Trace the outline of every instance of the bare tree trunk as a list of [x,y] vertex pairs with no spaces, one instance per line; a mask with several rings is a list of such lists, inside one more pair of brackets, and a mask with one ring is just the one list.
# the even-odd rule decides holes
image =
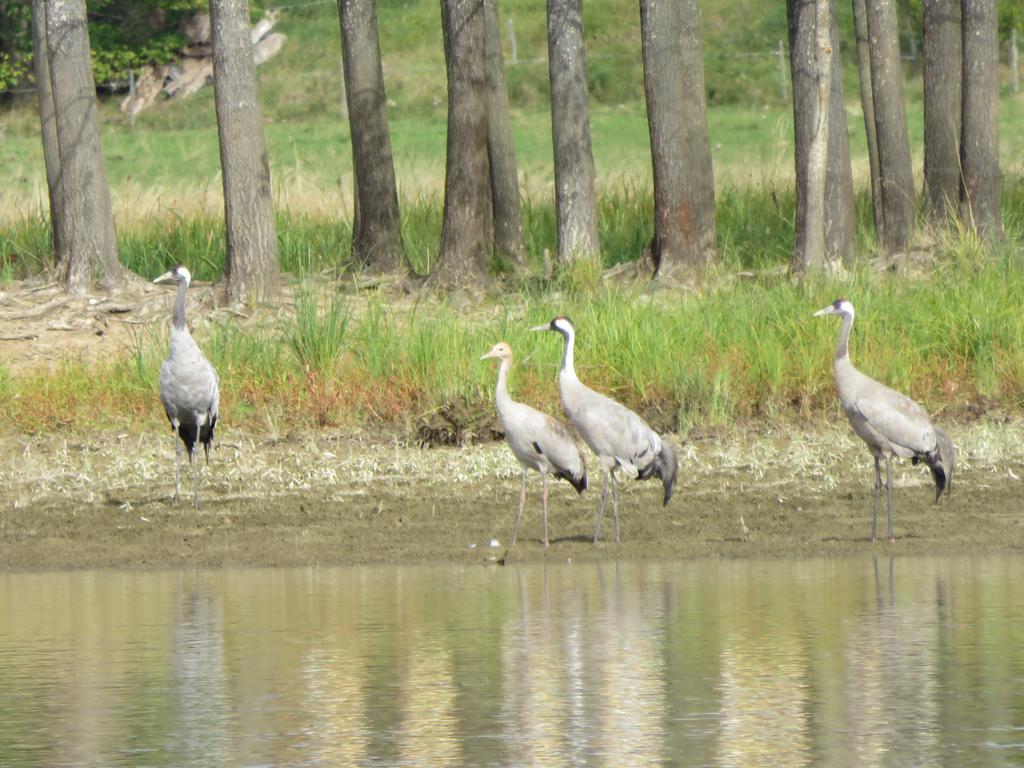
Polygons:
[[58,196],[61,201],[58,213],[63,223],[59,226],[61,251],[57,254],[58,273],[70,293],[83,293],[91,287],[94,279],[107,290],[122,285],[126,273],[119,261],[109,188],[101,145],[84,0],[45,0],[46,29],[50,82],[59,150],[60,186]]
[[874,104],[872,92],[870,51],[865,0],[853,0],[853,8],[859,75],[860,94],[864,119],[870,170],[873,218],[875,226],[876,239],[879,244],[885,242],[883,209]]
[[982,235],[992,238],[1002,237],[1000,206],[1000,176],[998,152],[998,41],[996,0],[962,0],[963,61],[961,158],[963,171],[962,206],[963,217]]
[[502,41],[497,0],[484,0],[487,89],[487,144],[489,160],[494,224],[495,245],[499,252],[506,254],[518,265],[525,265],[525,251],[523,241],[521,201],[513,133],[511,128],[509,102],[502,51]]
[[444,209],[439,259],[429,283],[445,288],[474,287],[488,284],[493,238],[493,225],[487,150],[487,103],[483,0],[441,0],[448,87],[448,126]]
[[556,196],[556,210],[559,260],[564,264],[579,259],[598,259],[600,251],[597,214],[594,165],[591,145],[582,14],[582,0],[547,0],[547,21]]
[[62,206],[60,195],[60,161],[56,119],[50,75],[46,36],[46,14],[43,0],[32,0],[32,31],[34,73],[35,77],[49,201],[53,251],[55,259],[64,252],[63,239],[61,228],[63,223]]
[[388,124],[375,0],[338,0],[343,48],[343,72],[353,156],[354,184],[354,214],[352,252],[355,262],[372,272],[407,270],[401,235],[398,196]]
[[928,213],[931,218],[937,220],[956,215],[961,185],[960,158],[962,48],[960,0],[923,0],[924,55],[924,181]]
[[715,244],[715,196],[711,153],[708,135],[699,10],[696,0],[640,0],[645,86],[653,166],[655,221],[652,255],[655,276],[664,277],[676,272],[699,275],[713,259]]
[[830,38],[829,43],[832,53],[829,113],[828,151],[825,196],[825,238],[826,258],[831,263],[841,263],[848,267],[853,266],[856,258],[855,230],[856,226],[853,179],[849,145],[849,133],[843,87],[843,77],[840,50],[840,39],[835,4],[835,0],[828,0],[830,21]]
[[787,0],[793,90],[797,204],[795,241],[791,262],[791,271],[797,274],[825,269],[827,261],[825,233],[825,202],[831,111],[829,105],[832,88],[833,53],[831,43],[831,10],[829,0]]
[[238,304],[273,303],[278,295],[280,279],[276,232],[269,167],[263,135],[252,51],[248,0],[210,0],[215,95],[225,207],[227,248],[225,275],[229,302]]
[[903,91],[903,79],[898,44],[897,14],[894,0],[866,0],[874,112],[879,154],[879,165],[884,224],[882,248],[890,252],[904,250],[909,242],[915,226],[916,204]]

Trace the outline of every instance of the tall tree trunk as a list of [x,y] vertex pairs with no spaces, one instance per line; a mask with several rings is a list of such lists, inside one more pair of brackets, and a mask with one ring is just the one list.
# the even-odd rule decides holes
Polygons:
[[375,0],[338,0],[343,48],[343,72],[353,156],[355,200],[352,251],[354,261],[373,273],[406,269],[406,263],[401,236],[398,197],[386,109],[386,100],[381,60]]
[[119,261],[109,188],[101,145],[84,0],[45,0],[46,30],[50,81],[56,124],[60,169],[60,251],[57,255],[58,271],[69,293],[87,292],[95,279],[105,288],[113,288],[125,282],[125,271]]
[[923,9],[924,55],[924,180],[928,214],[932,218],[938,220],[957,213],[961,184],[960,159],[962,55],[961,16],[960,0],[924,0]]
[[825,200],[825,238],[826,256],[829,261],[852,267],[856,259],[855,227],[855,201],[849,142],[849,131],[843,87],[843,71],[841,63],[840,38],[835,4],[835,0],[828,0],[830,11],[830,45],[832,53],[831,84],[829,99],[829,129]]
[[713,259],[715,244],[715,196],[711,153],[708,135],[699,10],[696,0],[640,0],[645,89],[653,166],[655,221],[652,254],[655,275],[661,277],[675,273],[701,273]]
[[961,154],[963,173],[962,203],[963,215],[978,232],[987,237],[1001,237],[1002,231],[1000,208],[1000,176],[998,152],[998,41],[996,0],[962,0],[963,61]]
[[278,295],[280,281],[277,241],[269,167],[263,134],[252,50],[248,0],[210,0],[215,95],[225,207],[227,248],[225,274],[229,303],[273,303]]
[[559,260],[564,264],[580,259],[599,259],[599,244],[594,165],[591,145],[582,14],[582,0],[547,0],[547,22],[556,195],[556,210]]
[[882,248],[891,252],[906,249],[914,229],[916,207],[903,88],[903,80],[898,43],[897,13],[894,0],[866,0],[874,113],[878,145],[884,225]]
[[502,41],[497,0],[484,0],[487,89],[487,146],[489,159],[493,212],[495,245],[498,251],[512,258],[518,265],[525,265],[525,251],[523,241],[521,201],[513,133],[511,127],[509,103],[502,49]]
[[473,287],[489,283],[489,270],[493,239],[493,225],[487,150],[487,106],[483,0],[441,0],[448,90],[448,125],[444,208],[439,259],[430,279],[431,284],[444,288]]
[[50,75],[46,36],[46,14],[43,0],[32,0],[31,23],[33,46],[33,60],[45,166],[50,212],[53,251],[55,259],[64,252],[63,239],[60,228],[63,224],[62,207],[60,196],[60,161],[56,119]]
[[860,92],[869,160],[872,207],[876,238],[879,244],[885,242],[883,209],[874,104],[872,90],[870,50],[865,0],[853,0],[853,10],[858,63]]
[[790,271],[798,273],[824,270],[827,262],[825,229],[825,205],[830,127],[833,57],[831,41],[831,15],[830,0],[787,0],[787,11],[793,91],[797,203],[795,239]]

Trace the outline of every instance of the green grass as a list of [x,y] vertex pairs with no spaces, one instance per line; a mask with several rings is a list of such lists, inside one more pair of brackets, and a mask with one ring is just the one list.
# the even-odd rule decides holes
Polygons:
[[[354,308],[345,294],[300,293],[293,315],[259,332],[244,331],[231,324],[215,325],[198,339],[221,373],[224,420],[243,427],[281,429],[339,424],[380,425],[412,436],[430,413],[456,406],[457,419],[486,419],[490,410],[495,367],[478,358],[498,340],[509,341],[517,355],[511,383],[516,397],[557,412],[556,370],[561,357],[561,338],[526,330],[559,314],[568,314],[578,326],[577,369],[582,380],[634,407],[660,428],[729,425],[741,422],[817,418],[836,412],[830,366],[838,328],[833,319],[812,318],[811,313],[841,295],[851,299],[859,312],[850,351],[859,368],[953,419],[981,406],[1019,414],[1024,403],[1024,315],[1018,310],[1024,286],[1024,266],[1008,247],[992,254],[955,232],[939,244],[942,258],[933,272],[913,281],[860,269],[847,279],[794,282],[785,277],[713,278],[703,291],[651,297],[607,285],[591,292],[557,292],[542,286],[497,297],[486,311],[467,312],[444,305],[399,307],[374,297]],[[138,336],[134,353],[117,362],[89,367],[70,363],[53,371],[0,377],[9,404],[0,421],[22,430],[160,422],[154,382],[167,340],[152,332]]]

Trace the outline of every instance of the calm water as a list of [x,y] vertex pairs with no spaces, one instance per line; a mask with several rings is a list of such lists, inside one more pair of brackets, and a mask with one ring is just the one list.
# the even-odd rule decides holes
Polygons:
[[417,567],[203,571],[147,573],[93,572],[0,575],[0,764],[5,766],[494,765],[1003,765],[1024,763],[1024,559],[967,558],[774,562],[670,562],[482,568]]

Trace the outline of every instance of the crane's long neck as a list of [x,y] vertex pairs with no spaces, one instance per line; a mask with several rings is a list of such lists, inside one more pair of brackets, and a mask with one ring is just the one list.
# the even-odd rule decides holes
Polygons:
[[511,358],[503,358],[500,364],[495,392],[495,398],[496,406],[500,412],[511,400],[507,387],[508,374],[511,364]]
[[178,284],[178,289],[173,310],[173,327],[180,330],[187,329],[185,310],[187,287],[187,283],[182,279]]
[[564,340],[565,340],[560,376],[568,376],[576,379],[574,367],[574,332],[571,330],[563,332]]
[[835,356],[836,363],[844,359],[849,359],[848,348],[849,337],[854,319],[852,315],[843,315],[839,336],[839,340]]

